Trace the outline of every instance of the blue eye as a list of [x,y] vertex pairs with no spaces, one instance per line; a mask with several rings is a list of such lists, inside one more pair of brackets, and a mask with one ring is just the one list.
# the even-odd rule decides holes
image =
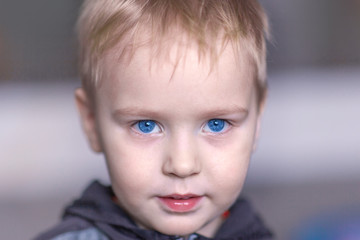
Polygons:
[[136,131],[147,134],[152,133],[156,133],[161,132],[161,130],[159,126],[154,122],[156,121],[150,120],[140,120],[142,121],[138,121],[134,126],[134,127],[136,130]]
[[226,128],[228,124],[225,120],[221,119],[213,119],[209,120],[204,128],[204,131],[208,132],[212,132],[217,133],[221,132]]

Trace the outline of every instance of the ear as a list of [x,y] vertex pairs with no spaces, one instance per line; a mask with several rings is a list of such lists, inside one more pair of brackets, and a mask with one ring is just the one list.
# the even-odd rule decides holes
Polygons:
[[258,140],[260,134],[261,126],[261,121],[263,114],[264,109],[266,100],[265,101],[265,97],[259,104],[258,108],[257,119],[255,133],[255,138],[253,146],[253,151],[255,151],[257,146]]
[[96,120],[94,110],[92,106],[86,93],[83,88],[79,88],[75,90],[75,99],[78,111],[80,115],[82,126],[91,147],[93,151],[98,152],[102,152],[102,149],[100,144],[99,137],[97,129]]

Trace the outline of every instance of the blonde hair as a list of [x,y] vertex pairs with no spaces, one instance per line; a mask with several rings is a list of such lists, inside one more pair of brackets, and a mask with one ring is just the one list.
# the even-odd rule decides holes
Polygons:
[[[247,53],[254,68],[259,101],[263,99],[266,92],[266,51],[265,36],[268,31],[267,17],[259,3],[255,0],[85,0],[78,20],[77,27],[80,49],[79,64],[83,87],[89,93],[93,92],[101,77],[101,60],[107,50],[111,49],[118,44],[123,46],[119,53],[120,58],[124,57],[130,48],[132,52],[142,45],[149,45],[156,48],[158,53],[167,48],[162,45],[164,39],[174,33],[174,29],[179,29],[186,35],[188,40],[196,43],[199,51],[199,58],[206,54],[210,54],[212,62],[216,62],[217,55],[217,39],[221,38],[224,47],[230,41],[236,53]],[[149,37],[149,41],[143,42],[140,37],[145,32]]]

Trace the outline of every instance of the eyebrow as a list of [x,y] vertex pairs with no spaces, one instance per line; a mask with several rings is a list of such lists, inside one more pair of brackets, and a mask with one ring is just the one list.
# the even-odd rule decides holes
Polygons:
[[127,107],[123,108],[117,109],[113,112],[113,116],[142,116],[146,117],[155,118],[160,117],[160,112],[147,109],[143,109],[138,107]]
[[206,118],[218,117],[230,115],[235,114],[240,114],[246,116],[248,115],[248,110],[245,108],[239,106],[235,106],[235,105],[233,106],[229,106],[226,108],[217,108],[206,111],[203,112],[199,114],[201,117]]
[[[212,118],[224,116],[234,114],[240,114],[246,116],[248,115],[248,110],[245,108],[238,106],[234,105],[229,107],[223,108],[217,108],[206,110],[205,110],[197,115],[201,117],[202,118]],[[145,109],[134,106],[132,107],[128,107],[117,109],[113,112],[113,116],[140,116],[152,118],[159,118],[164,115],[160,111]]]

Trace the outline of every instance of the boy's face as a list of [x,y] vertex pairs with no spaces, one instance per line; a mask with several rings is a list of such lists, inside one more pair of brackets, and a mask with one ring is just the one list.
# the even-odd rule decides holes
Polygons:
[[95,95],[96,106],[93,113],[87,98],[82,89],[77,90],[76,94],[85,129],[92,147],[96,151],[101,151],[105,154],[114,192],[119,199],[119,203],[131,216],[136,223],[144,228],[156,230],[165,234],[176,235],[185,235],[195,232],[212,237],[222,222],[221,214],[233,204],[242,189],[256,135],[258,122],[258,110],[251,66],[245,61],[240,63],[236,61],[231,47],[227,46],[210,75],[208,63],[198,61],[196,49],[187,49],[186,58],[182,58],[174,72],[174,64],[169,61],[155,61],[150,69],[150,50],[144,47],[137,50],[130,64],[119,63],[115,55],[108,54],[105,58],[103,68],[106,73]]

